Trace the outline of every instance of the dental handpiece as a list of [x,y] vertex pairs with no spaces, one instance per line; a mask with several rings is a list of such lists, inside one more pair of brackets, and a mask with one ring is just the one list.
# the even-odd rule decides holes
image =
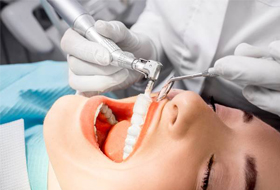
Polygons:
[[96,42],[104,46],[111,53],[112,57],[111,65],[137,71],[143,74],[149,80],[149,84],[147,87],[146,92],[152,90],[154,82],[158,79],[161,69],[162,65],[158,62],[150,60],[141,59],[137,59],[129,53],[123,51],[111,40],[101,35],[96,31],[94,27],[95,21],[93,17],[84,9],[80,3],[75,0],[47,0],[58,13],[67,23],[71,28],[89,40]]

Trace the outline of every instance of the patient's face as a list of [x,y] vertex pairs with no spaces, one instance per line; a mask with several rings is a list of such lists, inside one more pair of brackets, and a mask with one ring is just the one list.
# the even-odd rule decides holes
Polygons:
[[[57,101],[46,117],[44,125],[44,136],[49,157],[59,183],[62,189],[88,189],[143,190],[168,190],[172,189],[181,190],[206,190],[251,190],[255,189],[266,190],[278,190],[280,186],[280,134],[273,129],[256,118],[237,110],[216,105],[216,112],[197,95],[191,92],[172,91],[168,100],[152,103],[134,152],[127,159],[120,163],[115,162],[111,160],[120,161],[118,157],[119,152],[111,154],[110,146],[116,149],[123,147],[126,130],[122,130],[108,124],[102,124],[102,115],[96,119],[98,140],[96,140],[93,127],[93,122],[96,109],[101,102],[106,103],[112,110],[118,121],[125,120],[129,121],[132,113],[132,109],[135,98],[113,101],[103,97],[95,97],[90,99],[78,96],[66,96]],[[124,125],[118,128],[128,128]]]

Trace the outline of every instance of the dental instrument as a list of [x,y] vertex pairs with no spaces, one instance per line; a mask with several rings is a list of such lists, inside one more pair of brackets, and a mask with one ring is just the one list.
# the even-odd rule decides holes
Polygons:
[[129,53],[124,52],[111,40],[101,35],[96,31],[94,27],[95,21],[93,17],[75,0],[47,0],[58,13],[68,24],[71,28],[86,38],[91,41],[97,42],[105,47],[111,53],[112,57],[111,65],[128,69],[137,71],[143,74],[149,81],[144,94],[150,95],[153,88],[155,82],[158,78],[161,70],[162,64],[158,62],[152,60],[138,59],[133,56]]
[[209,68],[209,69],[203,72],[194,74],[187,75],[175,77],[171,77],[162,88],[158,95],[157,99],[157,103],[158,102],[162,100],[167,97],[167,95],[170,91],[174,83],[174,82],[186,79],[190,79],[200,77],[216,77],[218,76],[215,72],[214,68]]

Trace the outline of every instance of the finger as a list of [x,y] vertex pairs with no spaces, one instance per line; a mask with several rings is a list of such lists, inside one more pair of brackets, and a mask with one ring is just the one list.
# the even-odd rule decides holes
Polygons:
[[106,90],[123,82],[127,79],[128,75],[128,70],[124,69],[118,72],[113,74],[114,75],[106,76],[101,76],[97,75],[93,76],[81,76],[75,75],[70,69],[69,72],[69,84],[72,88],[81,92],[105,92]]
[[106,37],[112,40],[116,43],[122,42],[124,40],[128,37],[129,37],[130,33],[129,33],[127,28],[126,27],[122,22],[116,21],[112,21],[108,22],[100,20],[98,20],[95,24],[95,28],[97,32]]
[[96,63],[100,65],[109,65],[111,61],[111,56],[108,50],[98,43],[92,42],[86,39],[71,29],[70,29],[68,30],[67,30],[63,37],[61,41],[61,47],[65,52],[78,58],[85,61],[90,62]]
[[257,58],[270,57],[271,57],[268,50],[266,48],[262,48],[250,45],[246,43],[242,43],[237,46],[235,50],[234,55],[239,56],[244,56]]
[[227,56],[217,61],[214,66],[215,72],[220,76],[224,78],[241,84],[250,85],[255,85],[273,89],[277,90],[280,89],[280,65],[275,61],[268,60],[264,59],[260,59],[248,57],[232,56]]
[[122,68],[109,65],[110,66],[105,66],[99,65],[81,60],[73,56],[68,55],[67,58],[68,63],[71,70],[75,75],[104,75],[106,76],[111,75],[121,70]]
[[279,41],[275,41],[270,44],[269,46],[269,50],[272,57],[279,62],[280,62],[280,39]]
[[248,101],[262,109],[280,116],[280,92],[278,91],[271,90],[264,88],[256,86],[248,86],[243,89],[243,94],[244,96]]
[[120,46],[125,51],[134,51],[135,49],[139,49],[139,40],[137,36],[129,30],[127,28],[122,22],[117,21],[113,21],[107,22],[99,20],[95,24],[95,28],[97,32],[106,37],[112,40]]

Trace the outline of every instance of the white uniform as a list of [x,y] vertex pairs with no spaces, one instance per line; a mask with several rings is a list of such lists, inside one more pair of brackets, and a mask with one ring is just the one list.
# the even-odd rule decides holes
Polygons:
[[[163,0],[148,0],[146,9],[132,29],[133,31],[148,35],[153,41],[157,47],[159,58],[165,53],[180,75],[204,71],[215,63],[216,60],[225,56],[233,54],[236,47],[241,43],[246,43],[257,46],[266,47],[273,41],[280,39],[280,0]],[[204,77],[191,80],[185,80],[184,83],[186,88],[199,93],[202,89],[204,81]]]

